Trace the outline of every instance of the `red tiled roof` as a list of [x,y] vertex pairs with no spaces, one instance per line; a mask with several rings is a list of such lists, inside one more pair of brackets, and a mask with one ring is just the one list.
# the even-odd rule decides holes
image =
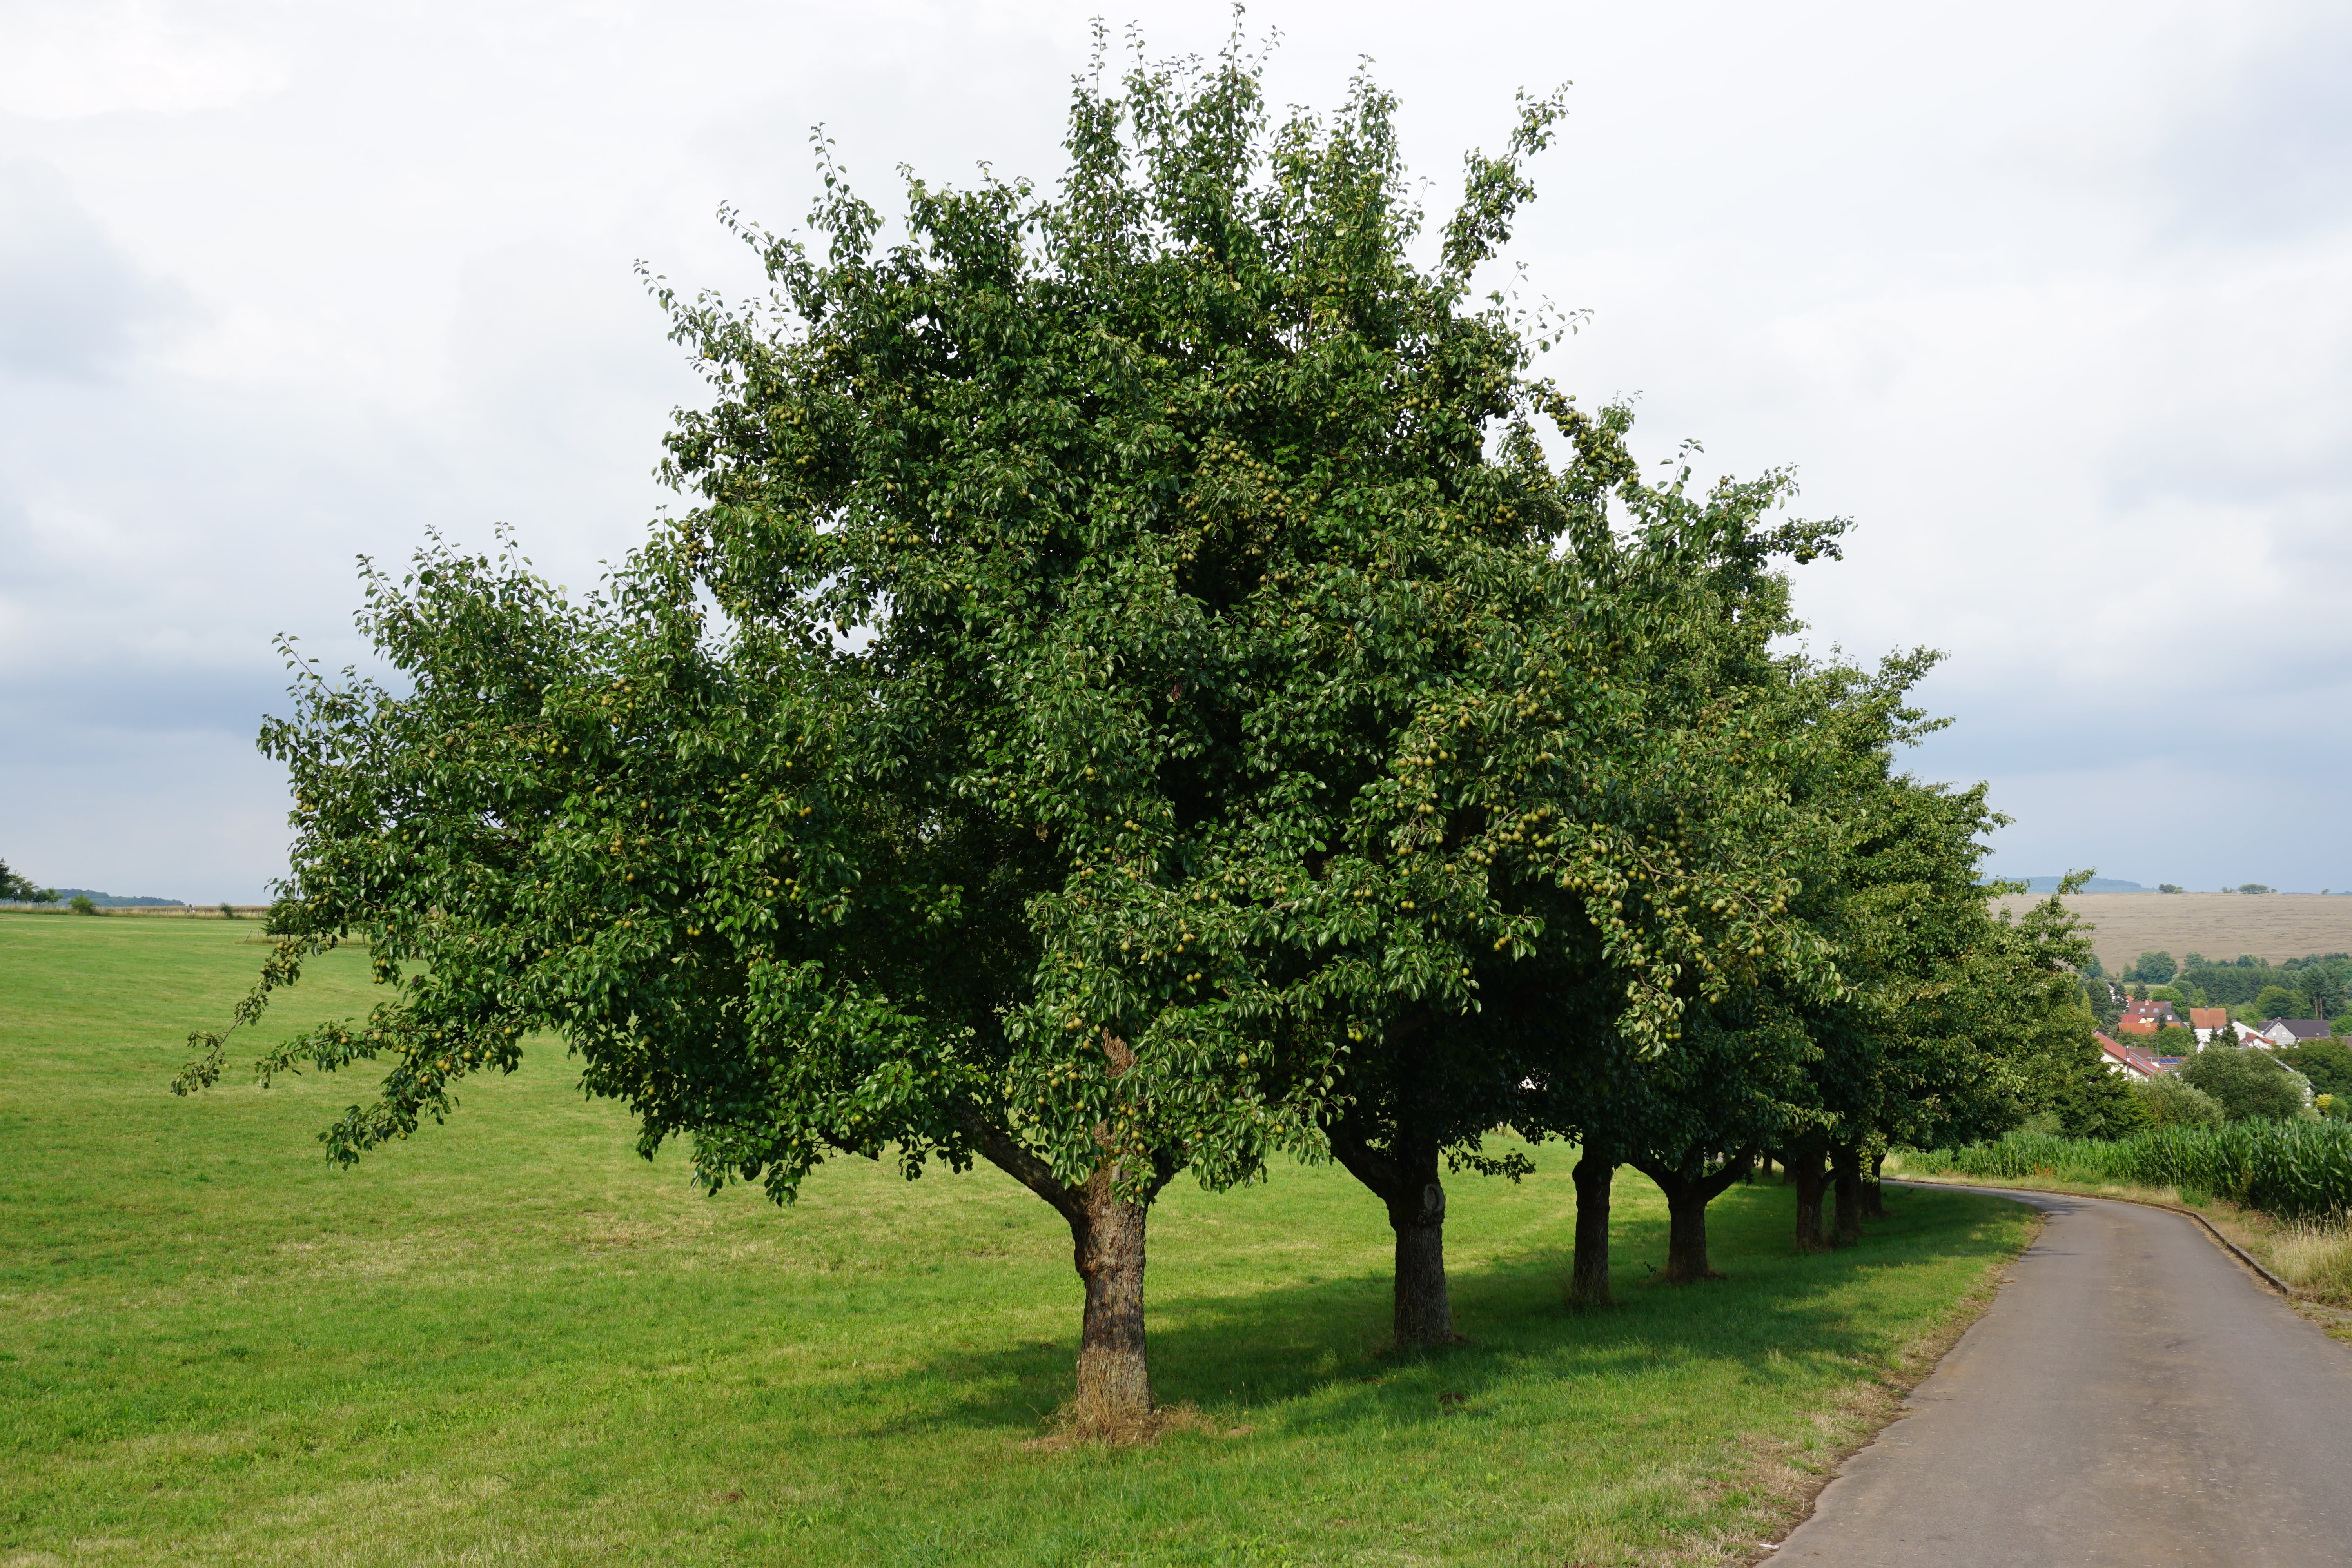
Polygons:
[[2113,1061],[2144,1077],[2152,1078],[2170,1070],[2158,1059],[2145,1050],[2123,1045],[2104,1034],[2095,1031],[2095,1036],[2105,1055]]
[[2222,1029],[2227,1027],[2229,1019],[2226,1007],[2192,1008],[2189,1011],[2191,1027],[2208,1029]]

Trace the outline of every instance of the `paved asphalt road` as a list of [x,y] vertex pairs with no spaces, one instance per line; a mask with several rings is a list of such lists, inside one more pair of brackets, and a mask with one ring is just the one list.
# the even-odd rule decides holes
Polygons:
[[1849,1461],[1769,1563],[1818,1568],[2270,1568],[2352,1564],[2352,1352],[2296,1314],[2187,1217],[2139,1205],[2061,1195],[2004,1193],[2049,1213],[2044,1233],[2014,1265],[1994,1304],[1913,1394],[1907,1413]]

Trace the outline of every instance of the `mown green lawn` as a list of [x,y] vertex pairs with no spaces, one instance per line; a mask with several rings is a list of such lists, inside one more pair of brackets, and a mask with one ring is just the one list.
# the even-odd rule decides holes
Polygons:
[[[1281,1167],[1264,1186],[1220,1196],[1175,1186],[1151,1221],[1151,1357],[1161,1400],[1196,1405],[1208,1421],[1142,1450],[1058,1450],[1034,1444],[1067,1388],[1081,1303],[1065,1228],[1044,1205],[988,1169],[908,1184],[856,1160],[823,1170],[789,1211],[749,1191],[697,1196],[679,1157],[641,1162],[614,1108],[583,1101],[560,1047],[468,1092],[459,1116],[345,1173],[325,1165],[313,1134],[365,1086],[315,1079],[180,1101],[164,1090],[188,1028],[221,1020],[265,952],[254,923],[0,914],[0,1563],[180,1562],[944,1564],[1611,1563],[1739,1559],[1785,1520],[1790,1473],[1823,1464],[1852,1431],[1860,1390],[1943,1324],[2027,1234],[2023,1211],[1995,1200],[1906,1191],[1861,1248],[1822,1258],[1790,1255],[1789,1195],[1774,1184],[1734,1189],[1714,1207],[1717,1284],[1663,1288],[1664,1207],[1639,1177],[1617,1187],[1618,1310],[1578,1318],[1560,1305],[1571,1221],[1568,1159],[1554,1146],[1521,1187],[1458,1179],[1448,1240],[1463,1349],[1419,1360],[1384,1356],[1388,1234],[1379,1204],[1334,1169]],[[346,952],[320,966],[278,1023],[354,1015],[365,1005],[364,958]]]

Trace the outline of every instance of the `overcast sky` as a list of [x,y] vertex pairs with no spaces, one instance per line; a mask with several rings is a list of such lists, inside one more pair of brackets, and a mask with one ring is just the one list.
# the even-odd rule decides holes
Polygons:
[[[1997,868],[2023,875],[2086,865],[2140,882],[2352,889],[2347,575],[2352,534],[2352,9],[2338,4],[1543,4],[1255,5],[1248,25],[1278,29],[1276,101],[1333,106],[1360,56],[1402,99],[1408,152],[1437,206],[1456,190],[1463,150],[1504,141],[1515,89],[1575,83],[1516,250],[1532,291],[1592,319],[1544,368],[1587,399],[1638,394],[1641,444],[1661,460],[1691,437],[1727,471],[1794,465],[1805,510],[1855,519],[1848,559],[1799,574],[1813,641],[1864,657],[1922,642],[1949,653],[1926,696],[1957,722],[1916,756],[1927,775],[1993,785]],[[938,181],[968,180],[977,161],[1049,182],[1092,7],[1079,3],[188,5],[0,0],[0,857],[41,882],[198,900],[257,900],[283,865],[285,792],[251,738],[284,691],[274,633],[336,663],[353,658],[354,556],[403,557],[430,527],[468,542],[509,521],[547,574],[580,589],[671,500],[650,477],[670,409],[700,395],[631,268],[639,257],[678,283],[743,289],[750,263],[712,219],[722,200],[774,227],[796,226],[812,195],[808,127],[822,121],[860,185],[887,207],[902,162]],[[1222,5],[1138,4],[1105,14],[1164,53],[1213,50],[1228,27]]]

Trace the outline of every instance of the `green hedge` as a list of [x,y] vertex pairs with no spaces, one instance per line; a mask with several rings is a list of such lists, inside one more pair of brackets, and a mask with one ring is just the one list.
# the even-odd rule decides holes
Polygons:
[[2286,1219],[2338,1218],[2352,1214],[2352,1123],[2244,1121],[2220,1128],[2179,1127],[2162,1129],[2112,1142],[2015,1132],[1999,1142],[1950,1150],[1912,1152],[1906,1162],[1926,1173],[1948,1173],[1993,1180],[2021,1180],[2041,1175],[2083,1181],[2174,1186],[2183,1191],[2229,1199]]

